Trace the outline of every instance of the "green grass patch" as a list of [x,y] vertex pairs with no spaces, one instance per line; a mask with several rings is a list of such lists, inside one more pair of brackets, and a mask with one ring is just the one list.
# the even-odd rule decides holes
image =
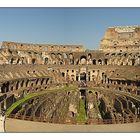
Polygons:
[[13,105],[9,107],[6,112],[6,116],[10,115],[10,114],[14,109],[20,105],[21,105],[31,99],[35,97],[44,95],[48,93],[62,92],[60,91],[64,92],[65,91],[75,90],[78,88],[75,86],[71,85],[67,87],[68,86],[66,86],[59,88],[50,89],[43,91],[32,93],[30,93],[23,98],[19,100],[12,104]]
[[82,123],[86,122],[86,114],[84,101],[81,99],[80,98],[79,111],[79,112],[76,118],[76,120],[78,123]]

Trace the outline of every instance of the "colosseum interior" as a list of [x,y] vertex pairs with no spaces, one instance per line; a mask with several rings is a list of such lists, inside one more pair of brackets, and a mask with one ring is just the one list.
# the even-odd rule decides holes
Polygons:
[[100,46],[98,50],[90,50],[86,49],[81,45],[64,45],[42,44],[34,44],[11,42],[5,41],[0,44],[0,112],[5,112],[6,117],[23,120],[62,124],[83,124],[87,125],[94,124],[117,124],[139,122],[140,120],[140,26],[129,26],[121,27],[110,27],[106,30],[105,34],[100,43]]

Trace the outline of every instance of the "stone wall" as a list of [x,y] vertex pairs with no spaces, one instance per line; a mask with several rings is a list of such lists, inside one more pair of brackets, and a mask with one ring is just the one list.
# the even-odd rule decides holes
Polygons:
[[104,51],[113,52],[113,51],[116,52],[134,51],[140,51],[140,26],[123,26],[125,27],[121,26],[123,27],[111,27],[107,29],[104,36],[102,40],[101,39],[100,49]]

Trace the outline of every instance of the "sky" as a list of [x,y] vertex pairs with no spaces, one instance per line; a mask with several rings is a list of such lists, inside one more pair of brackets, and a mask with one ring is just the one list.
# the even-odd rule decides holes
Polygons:
[[111,26],[139,25],[140,25],[140,8],[0,8],[0,42],[5,41],[11,41],[31,43],[50,44],[75,44],[82,45],[88,49],[98,49],[99,47],[100,41],[103,37],[106,29]]

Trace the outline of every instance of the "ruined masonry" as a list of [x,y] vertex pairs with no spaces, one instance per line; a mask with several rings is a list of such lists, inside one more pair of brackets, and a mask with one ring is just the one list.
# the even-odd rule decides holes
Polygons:
[[[140,118],[140,26],[126,26],[124,27],[110,27],[106,30],[105,34],[100,43],[99,50],[87,50],[81,45],[64,45],[42,44],[34,44],[11,42],[4,41],[0,45],[0,111],[6,111],[16,102],[31,96],[28,100],[13,109],[9,116],[14,116],[14,118],[27,119],[34,121],[39,120],[39,119],[47,122],[58,123],[71,123],[90,124],[95,122],[93,121],[98,119],[103,120],[110,120],[118,122],[125,119],[127,120],[131,119],[136,120]],[[32,96],[35,92],[37,96]]]

